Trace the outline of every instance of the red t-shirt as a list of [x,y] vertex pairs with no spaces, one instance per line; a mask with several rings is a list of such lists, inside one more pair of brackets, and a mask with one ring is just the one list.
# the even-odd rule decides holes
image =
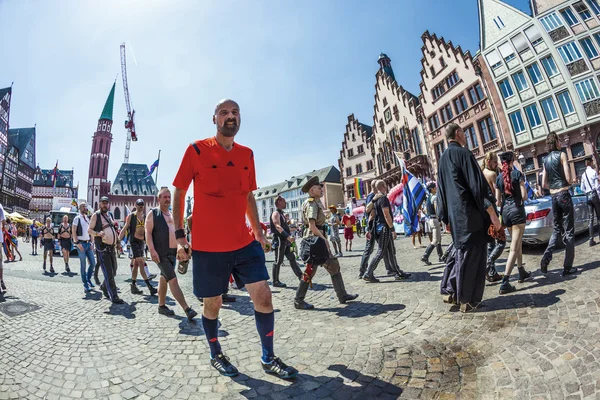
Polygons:
[[342,219],[342,222],[345,227],[348,221],[350,221],[351,225],[355,225],[356,219],[354,215],[350,216],[348,215],[344,215]]
[[246,215],[248,194],[257,189],[253,153],[249,148],[236,143],[230,151],[226,150],[213,138],[195,141],[199,154],[193,145],[189,145],[184,155],[173,184],[176,188],[187,190],[191,182],[194,181],[194,205],[193,210],[194,222],[192,226],[192,249],[197,251],[216,252],[227,252],[240,249],[251,243],[255,238],[249,233],[246,223]]

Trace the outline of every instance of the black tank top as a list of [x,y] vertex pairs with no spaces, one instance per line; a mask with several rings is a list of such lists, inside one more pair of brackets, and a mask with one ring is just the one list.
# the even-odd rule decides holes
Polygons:
[[436,217],[436,213],[434,205],[434,197],[437,195],[431,194],[427,197],[426,208],[428,216],[432,217]]
[[[278,209],[276,210],[279,212],[280,220],[280,224],[283,229],[288,235],[289,236],[291,231],[283,215],[283,211]],[[272,217],[270,220],[270,229],[274,236],[281,237],[283,237],[276,228],[274,223],[273,222]]]
[[168,225],[161,210],[158,207],[151,210],[153,214],[153,224],[152,237],[155,249],[158,255],[163,257],[167,255],[170,249],[169,245],[170,241],[170,233]]
[[548,184],[550,189],[558,189],[570,186],[566,179],[563,167],[561,161],[561,152],[557,150],[551,152],[545,157],[544,162],[544,167],[546,171]]

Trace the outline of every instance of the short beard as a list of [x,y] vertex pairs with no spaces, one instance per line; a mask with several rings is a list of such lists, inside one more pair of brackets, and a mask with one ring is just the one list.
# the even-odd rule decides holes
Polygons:
[[227,137],[235,137],[239,130],[239,125],[236,125],[230,128],[224,125],[225,126],[218,127],[218,132],[224,136]]

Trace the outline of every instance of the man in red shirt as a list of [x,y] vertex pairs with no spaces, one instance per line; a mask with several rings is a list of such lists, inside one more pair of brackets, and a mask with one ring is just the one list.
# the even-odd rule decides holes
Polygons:
[[345,243],[346,251],[352,251],[352,243],[354,235],[353,234],[353,227],[356,223],[356,219],[354,215],[350,215],[350,210],[346,209],[346,214],[342,217],[342,222],[345,227],[344,230]]
[[[213,117],[217,130],[216,137],[196,141],[188,146],[173,184],[175,188],[173,212],[177,239],[177,257],[181,262],[192,258],[194,295],[204,298],[202,324],[211,351],[211,365],[225,376],[236,376],[239,372],[222,352],[218,337],[218,317],[222,302],[221,296],[227,289],[231,273],[239,288],[246,287],[255,307],[255,319],[262,346],[261,364],[264,371],[286,379],[296,378],[298,371],[282,362],[273,352],[274,314],[264,251],[268,243],[259,222],[257,207],[252,191],[257,188],[253,153],[251,149],[233,142],[241,122],[239,106],[235,101],[227,99],[217,103]],[[192,227],[192,247],[191,252],[183,227],[183,216],[186,192],[192,180],[194,184],[194,205],[193,214],[196,222]],[[254,233],[249,232],[246,222],[246,216]]]

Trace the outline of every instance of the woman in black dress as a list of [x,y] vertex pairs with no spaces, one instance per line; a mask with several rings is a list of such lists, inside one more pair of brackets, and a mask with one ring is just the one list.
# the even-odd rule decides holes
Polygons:
[[527,191],[525,187],[524,178],[523,174],[513,166],[514,162],[514,153],[509,151],[501,154],[500,158],[502,165],[502,171],[498,176],[496,182],[496,196],[501,202],[501,210],[502,222],[509,230],[511,238],[511,245],[504,276],[499,290],[500,294],[512,293],[517,289],[509,283],[510,276],[516,261],[519,272],[519,283],[530,277],[531,273],[526,271],[522,266],[522,239],[526,223],[526,216],[524,202],[527,198]]

